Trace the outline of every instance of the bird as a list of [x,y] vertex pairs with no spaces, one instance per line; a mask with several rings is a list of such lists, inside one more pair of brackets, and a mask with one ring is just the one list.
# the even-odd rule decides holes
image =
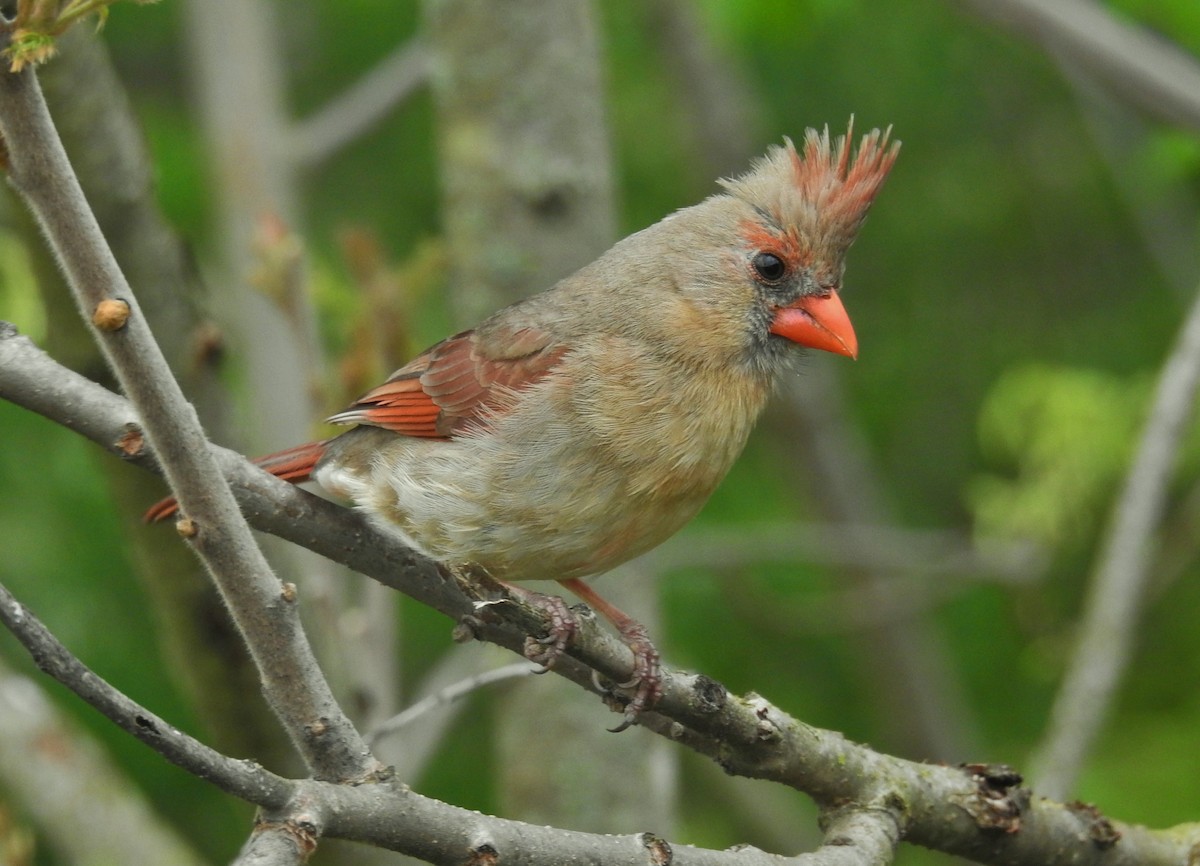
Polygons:
[[[578,623],[561,598],[527,590],[516,582],[556,581],[609,620],[635,657],[621,731],[663,694],[659,654],[642,624],[602,598],[584,579],[605,572],[657,546],[694,518],[735,462],[772,391],[804,347],[857,358],[857,338],[840,296],[846,255],[900,150],[890,131],[871,130],[853,147],[853,118],[846,134],[831,137],[828,127],[806,130],[799,148],[787,137],[740,175],[719,181],[720,191],[623,239],[594,261],[542,293],[531,295],[429,348],[328,420],[350,430],[254,460],[262,469],[293,483],[313,480],[409,546],[446,567],[481,570],[548,614],[550,632],[530,654],[548,666],[567,648]],[[167,498],[147,511],[147,521],[164,520],[178,508]]]

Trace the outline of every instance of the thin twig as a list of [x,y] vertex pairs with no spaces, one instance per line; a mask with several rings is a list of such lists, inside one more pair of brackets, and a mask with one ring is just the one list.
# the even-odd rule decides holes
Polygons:
[[422,42],[415,40],[397,48],[347,89],[310,116],[293,124],[286,138],[286,151],[300,168],[311,167],[327,159],[368,131],[427,80],[429,68],[429,52]]
[[372,746],[381,739],[395,733],[436,709],[462,699],[473,692],[493,684],[542,672],[544,668],[531,662],[518,662],[472,676],[445,687],[413,704],[403,711],[382,722],[367,735],[367,743]]
[[263,805],[284,806],[293,794],[293,784],[250,762],[233,760],[213,750],[182,732],[127,697],[89,669],[64,647],[32,612],[15,599],[5,586],[0,585],[0,620],[28,651],[40,669],[67,687],[121,728],[153,749],[174,764],[240,798]]
[[1046,735],[1032,760],[1033,774],[1042,790],[1054,798],[1067,797],[1108,714],[1112,699],[1130,660],[1150,571],[1157,549],[1156,530],[1162,521],[1170,479],[1200,385],[1200,288],[1193,305],[1159,377],[1152,406],[1123,489],[1114,507],[1110,527],[1096,564],[1082,618],[1082,631],[1053,707]]
[[9,179],[33,212],[57,258],[85,320],[93,323],[95,336],[127,396],[137,408],[143,428],[192,523],[191,541],[221,592],[256,662],[267,698],[313,772],[325,778],[363,778],[377,768],[357,732],[336,703],[305,639],[294,604],[262,556],[219,470],[191,405],[183,397],[87,204],[50,117],[32,69],[16,74],[0,73],[0,130],[5,140]]

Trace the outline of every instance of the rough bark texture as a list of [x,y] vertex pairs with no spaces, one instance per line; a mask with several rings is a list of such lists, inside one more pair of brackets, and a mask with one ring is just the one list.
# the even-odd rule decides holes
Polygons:
[[[218,374],[221,334],[204,313],[205,291],[183,243],[168,224],[157,205],[150,161],[140,129],[102,42],[87,28],[74,28],[62,37],[61,54],[40,75],[45,95],[89,202],[120,265],[137,292],[143,310],[173,370],[211,435],[223,441],[229,407]],[[280,766],[288,752],[267,709],[243,643],[202,567],[172,532],[147,532],[137,516],[162,493],[162,484],[104,460],[99,463],[125,519],[132,557],[158,620],[161,645],[193,707],[224,752],[253,755],[267,765]],[[30,249],[40,254],[39,275],[50,316],[51,348],[56,356],[70,359],[73,367],[112,387],[113,380],[97,347],[84,328],[68,291],[30,222]]]

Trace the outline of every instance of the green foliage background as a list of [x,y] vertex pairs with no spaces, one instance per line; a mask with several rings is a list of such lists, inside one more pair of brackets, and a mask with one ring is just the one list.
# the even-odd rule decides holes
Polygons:
[[[1094,131],[1108,109],[1089,101],[1037,47],[993,28],[952,2],[706,0],[700,5],[711,35],[741,69],[763,109],[753,135],[761,148],[813,125],[894,126],[904,151],[851,257],[845,298],[860,336],[862,357],[841,370],[854,420],[866,438],[894,513],[903,526],[1032,539],[1046,546],[1049,564],[1038,580],[1013,587],[943,575],[932,618],[971,710],[981,752],[960,759],[1023,764],[1038,738],[1071,641],[1085,580],[1160,364],[1200,277],[1195,243],[1200,183],[1200,150],[1195,137],[1134,114],[1133,146],[1117,162],[1106,158]],[[0,402],[0,577],[95,670],[186,730],[195,720],[153,649],[155,620],[135,577],[96,465],[106,458],[76,436]],[[734,575],[689,568],[662,581],[669,663],[704,671],[737,691],[755,689],[803,719],[886,749],[905,738],[868,699],[855,630],[807,629],[805,617],[756,619],[752,609],[801,612],[840,587],[818,568],[801,564],[765,566]],[[1200,689],[1199,584],[1188,499],[1198,468],[1194,446],[1182,462],[1169,546],[1174,566],[1156,582],[1131,675],[1078,793],[1114,817],[1161,826],[1200,818]],[[337,250],[336,233],[348,226],[370,227],[401,266],[414,261],[438,234],[437,169],[430,98],[424,93],[305,181],[305,234],[335,353],[355,289]],[[623,231],[639,228],[713,190],[639,0],[607,0],[600,6]],[[146,128],[165,210],[203,259],[210,242],[208,184],[182,61],[179,5],[168,0],[154,7],[116,7],[104,33]],[[337,94],[414,31],[420,17],[414,6],[359,0],[289,0],[278,7],[287,42],[292,107],[303,116]],[[215,860],[227,858],[245,836],[247,810],[180,773],[50,686],[65,707],[103,739],[174,824]],[[691,531],[810,516],[805,500],[779,478],[780,449],[759,438]],[[478,783],[490,759],[486,736],[457,736],[418,789],[468,807],[494,808],[494,794]],[[45,326],[24,252],[0,233],[0,316],[39,338]],[[1109,4],[1200,55],[1200,6],[1191,0]],[[405,604],[408,673],[418,673],[449,643],[447,622]],[[756,840],[699,796],[684,812],[684,841],[723,846]],[[1185,219],[1170,226],[1188,242],[1173,251],[1194,283],[1175,283],[1148,244],[1160,229],[1155,203],[1170,200]],[[414,315],[415,344],[435,341],[448,320],[436,283]],[[30,667],[6,636],[0,646],[13,664]],[[488,697],[462,726],[484,728]]]

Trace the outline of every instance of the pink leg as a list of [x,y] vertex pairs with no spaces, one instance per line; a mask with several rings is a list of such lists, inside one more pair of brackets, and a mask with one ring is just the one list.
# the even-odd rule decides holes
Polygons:
[[650,640],[644,626],[604,599],[579,578],[559,581],[565,586],[608,620],[617,630],[622,640],[632,651],[634,658],[633,676],[628,683],[619,684],[619,688],[635,688],[634,696],[626,706],[624,721],[613,730],[618,732],[624,730],[634,722],[642,710],[653,705],[662,696],[662,684],[660,670],[660,655]]

